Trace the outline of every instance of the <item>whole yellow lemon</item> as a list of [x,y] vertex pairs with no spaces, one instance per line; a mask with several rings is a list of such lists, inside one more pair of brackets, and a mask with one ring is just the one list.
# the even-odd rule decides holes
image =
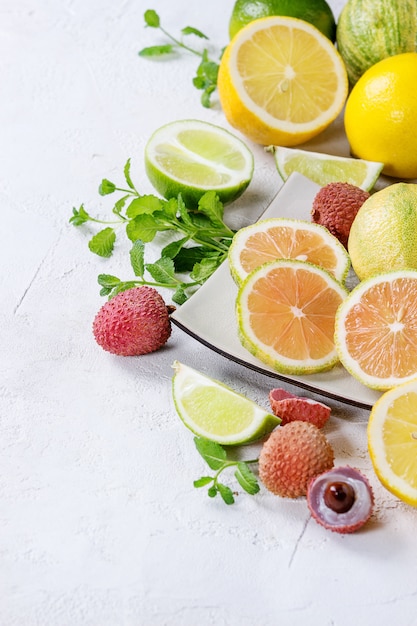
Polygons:
[[383,173],[389,176],[406,179],[417,178],[417,97],[416,93],[417,77],[417,53],[411,52],[385,58],[368,69],[354,86],[347,100],[344,119],[346,135],[353,155],[362,159],[384,162]]
[[360,281],[372,276],[394,270],[417,269],[417,184],[400,182],[389,186],[373,194],[363,203],[354,219],[350,230],[348,242],[348,250],[353,268]]

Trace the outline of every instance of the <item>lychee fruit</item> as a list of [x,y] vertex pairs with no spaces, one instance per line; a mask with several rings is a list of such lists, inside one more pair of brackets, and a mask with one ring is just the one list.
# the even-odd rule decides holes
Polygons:
[[280,388],[275,388],[270,391],[269,395],[269,399],[272,411],[275,415],[281,418],[281,426],[296,420],[298,420],[312,423],[321,429],[330,417],[331,411],[330,407],[320,402],[309,398],[297,396]]
[[313,518],[325,528],[338,533],[352,533],[362,527],[369,519],[373,510],[374,498],[372,489],[367,478],[356,469],[346,466],[331,469],[312,479],[307,489],[307,503]]
[[93,334],[98,344],[105,350],[116,355],[127,356],[143,355],[155,351],[164,345],[170,336],[171,332],[171,323],[169,315],[170,310],[159,293],[153,287],[141,286],[121,292],[104,304],[96,315],[93,324]]
[[347,248],[347,244],[351,226],[354,219],[359,209],[367,198],[370,196],[369,192],[349,183],[339,182],[332,182],[324,186],[319,190],[314,199],[311,214],[313,222],[320,224],[325,227]]
[[333,467],[334,459],[334,453],[330,444],[322,432],[313,424],[301,421],[293,421],[284,426],[280,426],[272,433],[264,444],[259,457],[259,476],[266,488],[276,495],[293,498],[306,495],[308,486],[312,478]]

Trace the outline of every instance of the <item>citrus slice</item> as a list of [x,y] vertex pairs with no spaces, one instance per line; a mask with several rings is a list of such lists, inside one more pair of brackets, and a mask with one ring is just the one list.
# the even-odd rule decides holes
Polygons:
[[339,361],[333,339],[336,310],[347,295],[347,290],[327,271],[315,265],[303,261],[282,259],[267,263],[254,270],[245,280],[239,289],[236,306],[239,334],[242,345],[257,358],[279,372],[291,374],[308,374],[329,369]]
[[153,133],[145,148],[145,168],[150,181],[157,191],[165,198],[177,197],[180,192],[186,203],[195,204],[207,190],[215,190],[222,202],[230,202],[240,196],[248,186],[253,176],[254,161],[252,153],[242,141],[226,130],[218,126],[197,120],[181,120],[164,125]]
[[173,365],[175,371],[172,382],[172,387],[174,403],[179,416],[190,430],[199,436],[226,445],[233,445],[249,443],[258,439],[269,433],[281,422],[280,418],[269,413],[252,401],[223,384],[182,363],[175,361]]
[[369,192],[374,186],[384,166],[383,163],[352,158],[336,156],[293,148],[277,146],[273,149],[277,170],[282,179],[286,181],[290,174],[295,171],[300,173],[322,186],[332,182],[346,182],[361,188]]
[[270,218],[241,229],[236,233],[230,246],[228,256],[230,271],[236,283],[240,284],[247,276],[251,272],[264,263],[281,258],[288,259],[296,259],[309,262],[320,266],[332,273],[339,282],[344,282],[350,267],[350,259],[343,245],[323,226],[307,221],[284,218]]
[[316,28],[303,20],[290,17],[271,16],[252,21],[237,33],[227,47],[220,63],[218,78],[218,87],[220,102],[229,123],[255,142],[265,145],[293,146],[306,141],[321,132],[335,119],[342,109],[348,93],[348,80],[344,63],[332,42]]
[[335,340],[340,360],[347,370],[356,378],[370,388],[385,390],[417,377],[417,270],[401,270],[378,275],[363,281],[355,287],[341,305],[336,315]]
[[375,472],[382,484],[390,491],[402,500],[413,506],[417,506],[417,380],[414,379],[385,392],[372,408],[368,424],[368,448]]

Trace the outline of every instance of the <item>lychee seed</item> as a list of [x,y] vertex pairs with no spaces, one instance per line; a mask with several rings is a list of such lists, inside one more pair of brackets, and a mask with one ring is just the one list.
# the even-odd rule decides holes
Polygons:
[[93,324],[93,334],[98,344],[105,350],[116,355],[131,356],[146,354],[154,351],[163,346],[171,335],[171,324],[169,314],[169,310],[160,294],[153,287],[141,286],[124,291],[118,294],[103,305],[96,315]]
[[300,421],[294,421],[282,426],[278,427],[269,437],[264,444],[259,457],[259,476],[266,488],[276,495],[293,498],[306,495],[308,485],[312,478],[333,467],[334,459],[334,453],[330,444],[322,432],[312,423]]

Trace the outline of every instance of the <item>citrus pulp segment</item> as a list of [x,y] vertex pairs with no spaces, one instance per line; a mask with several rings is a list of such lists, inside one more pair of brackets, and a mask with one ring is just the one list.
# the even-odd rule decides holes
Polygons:
[[347,370],[365,385],[373,389],[385,390],[417,377],[417,270],[404,270],[382,274],[361,282],[353,289],[337,311],[335,331],[335,341],[340,360]]
[[265,264],[252,271],[239,288],[236,304],[239,337],[243,346],[257,358],[279,372],[291,374],[308,374],[329,369],[339,361],[334,342],[334,327],[336,310],[347,295],[347,290],[326,270],[307,262],[288,259],[282,259]]
[[219,98],[226,117],[230,124],[255,142],[264,145],[297,145],[313,137],[323,130],[335,119],[342,109],[348,93],[348,82],[345,66],[334,45],[315,27],[300,19],[289,17],[265,17],[249,23],[238,32],[226,48],[220,63],[218,78]]
[[368,448],[375,472],[382,484],[390,491],[402,500],[413,506],[417,506],[417,378],[385,392],[372,408],[368,424]]
[[332,273],[341,282],[345,281],[350,265],[350,259],[345,249],[335,237],[324,227],[308,221],[284,218],[270,218],[241,229],[236,233],[230,246],[228,256],[230,271],[236,283],[240,284],[254,269],[267,262],[282,258],[303,260],[320,266]]
[[253,174],[254,162],[252,153],[242,141],[226,130],[218,126],[197,120],[180,120],[168,124],[155,131],[147,143],[145,150],[145,164],[147,175],[155,188],[164,198],[176,197],[180,192],[186,203],[196,204],[206,191],[215,190],[222,202],[230,202],[240,196],[250,183]]
[[172,381],[173,400],[178,414],[188,428],[197,435],[224,445],[233,445],[249,443],[258,439],[269,433],[281,422],[280,418],[269,413],[252,401],[223,384],[182,363],[175,361],[173,365],[175,371]]
[[274,156],[277,169],[282,179],[286,181],[290,174],[295,171],[300,173],[322,186],[332,182],[347,182],[369,192],[374,186],[383,168],[383,163],[358,159],[349,157],[343,157],[303,150],[295,148],[289,148],[277,145],[274,149]]

